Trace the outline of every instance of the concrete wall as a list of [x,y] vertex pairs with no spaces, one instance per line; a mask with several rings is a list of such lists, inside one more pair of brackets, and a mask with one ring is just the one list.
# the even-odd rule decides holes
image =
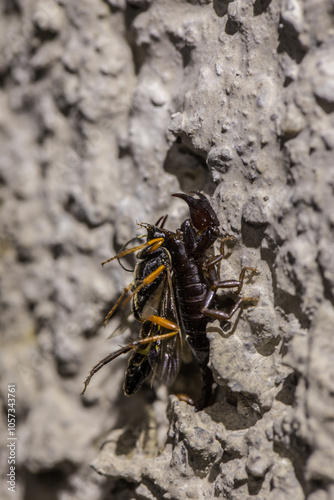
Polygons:
[[[333,256],[334,230],[334,9],[331,0],[44,0],[3,0],[0,33],[1,112],[0,116],[1,262],[1,339],[0,368],[2,460],[1,499],[15,498],[7,488],[7,384],[15,384],[17,426],[16,471],[16,499],[56,500],[261,498],[266,499],[322,500],[334,498],[334,352],[333,331],[334,267]],[[179,191],[200,190],[209,196],[220,220],[222,233],[236,237],[221,267],[222,279],[237,278],[242,266],[258,267],[258,273],[245,282],[243,295],[259,295],[258,305],[245,308],[228,326],[213,322],[208,328],[211,350],[210,363],[220,389],[216,404],[200,413],[175,398],[157,380],[128,399],[121,393],[126,360],[119,358],[95,376],[83,400],[79,392],[91,366],[126,340],[126,336],[105,340],[121,320],[121,312],[103,329],[103,316],[132,278],[115,261],[102,269],[99,263],[115,254],[137,231],[136,221],[154,223],[162,214],[169,213],[167,227],[174,231],[188,215],[185,204],[169,195]],[[200,383],[196,368],[187,364],[174,390],[193,392]]]

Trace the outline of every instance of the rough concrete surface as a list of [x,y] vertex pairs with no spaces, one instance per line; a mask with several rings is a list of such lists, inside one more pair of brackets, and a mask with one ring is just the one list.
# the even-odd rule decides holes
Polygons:
[[[0,354],[1,438],[1,499],[47,500],[213,499],[334,500],[334,97],[334,3],[329,0],[2,0],[0,21],[1,133],[0,185],[1,191],[1,350]],[[197,413],[156,381],[146,385],[130,399],[121,394],[126,360],[119,357],[94,377],[84,398],[79,395],[90,367],[130,336],[106,339],[121,320],[121,312],[103,329],[103,316],[132,278],[115,261],[102,269],[99,263],[115,254],[137,231],[136,221],[155,222],[162,214],[169,213],[167,227],[173,230],[188,216],[185,203],[169,196],[178,191],[200,190],[209,196],[220,220],[222,234],[234,236],[221,269],[222,279],[237,278],[243,266],[256,266],[259,272],[246,282],[242,294],[259,296],[258,304],[243,309],[229,324],[210,323],[207,334],[211,344],[210,365],[219,388],[216,404]],[[16,384],[15,494],[8,490],[9,456],[7,420],[8,384]],[[196,366],[187,364],[172,391],[194,392],[201,381]]]

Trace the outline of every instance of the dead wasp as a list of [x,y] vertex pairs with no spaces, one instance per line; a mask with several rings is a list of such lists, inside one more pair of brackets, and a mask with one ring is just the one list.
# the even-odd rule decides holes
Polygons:
[[196,408],[201,409],[209,404],[212,396],[213,376],[208,364],[209,358],[209,342],[206,336],[206,326],[211,319],[218,319],[227,322],[245,301],[256,302],[256,297],[240,297],[228,313],[215,308],[215,295],[219,288],[236,288],[238,294],[241,290],[246,271],[256,272],[255,268],[243,267],[238,280],[218,280],[217,265],[224,257],[224,242],[232,237],[222,238],[221,251],[218,256],[208,257],[207,253],[220,235],[218,217],[207,199],[202,193],[196,193],[197,197],[179,193],[172,195],[183,199],[189,206],[190,218],[183,222],[180,228],[175,232],[164,229],[165,217],[160,225],[140,224],[147,229],[146,242],[138,246],[122,251],[104,263],[137,252],[138,263],[135,268],[133,282],[124,291],[105,319],[105,324],[130,290],[134,315],[142,324],[138,339],[112,353],[95,365],[84,382],[84,393],[93,375],[106,364],[122,354],[132,351],[124,381],[124,393],[129,396],[135,393],[152,371],[168,385],[174,380],[180,368],[182,344],[185,339],[198,362],[204,381],[201,398],[196,403]]

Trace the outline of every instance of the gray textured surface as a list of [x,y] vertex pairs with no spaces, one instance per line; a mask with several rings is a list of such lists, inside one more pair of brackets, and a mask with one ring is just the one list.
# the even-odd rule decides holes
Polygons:
[[[334,8],[331,0],[234,0],[113,0],[3,1],[0,32],[1,240],[1,310],[0,395],[5,409],[8,383],[17,383],[17,499],[55,500],[164,499],[195,498],[327,500],[334,498],[334,307],[334,218]],[[131,278],[115,262],[103,270],[100,264],[136,233],[135,221],[155,222],[160,215],[169,212],[168,227],[175,229],[188,213],[182,202],[170,197],[170,193],[199,189],[211,196],[224,234],[236,236],[221,271],[224,278],[237,278],[242,266],[256,266],[260,272],[245,284],[243,294],[259,295],[259,305],[246,308],[227,329],[215,322],[208,327],[213,373],[221,387],[217,403],[200,413],[169,395],[164,387],[144,388],[129,400],[120,393],[126,360],[118,359],[94,377],[84,401],[79,394],[88,369],[124,339],[105,340],[120,319],[116,317],[106,330],[101,327],[104,314]],[[195,370],[181,377],[179,384],[184,391],[197,385]],[[1,438],[1,470],[8,473],[6,441]],[[13,498],[2,475],[0,491],[1,499]],[[6,412],[1,412],[0,435],[6,437]]]

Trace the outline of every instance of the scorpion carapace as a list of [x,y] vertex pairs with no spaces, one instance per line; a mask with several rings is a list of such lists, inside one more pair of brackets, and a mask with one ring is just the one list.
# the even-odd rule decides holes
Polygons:
[[236,289],[237,295],[241,291],[246,273],[256,271],[256,268],[244,267],[237,280],[218,280],[217,265],[224,257],[224,241],[234,239],[230,237],[222,238],[219,255],[213,256],[207,255],[220,235],[218,217],[207,198],[201,193],[184,194],[176,192],[173,196],[183,199],[189,206],[190,218],[184,221],[179,229],[173,232],[163,228],[166,218],[161,218],[156,225],[139,224],[147,230],[146,242],[132,248],[122,251],[102,264],[135,252],[138,262],[134,271],[134,280],[126,288],[106,317],[105,325],[122,301],[127,302],[132,298],[132,309],[134,316],[141,324],[139,339],[134,341],[112,353],[95,365],[84,382],[83,395],[93,375],[103,366],[122,354],[132,352],[124,379],[124,393],[129,396],[135,393],[150,374],[157,375],[167,386],[173,382],[180,368],[182,345],[185,339],[198,362],[203,378],[203,388],[201,397],[195,404],[197,410],[202,409],[212,401],[212,391],[213,379],[211,370],[208,366],[209,356],[209,342],[206,336],[206,326],[213,318],[227,322],[245,302],[257,302],[257,297],[240,297],[228,313],[215,308],[215,294],[219,288]]

